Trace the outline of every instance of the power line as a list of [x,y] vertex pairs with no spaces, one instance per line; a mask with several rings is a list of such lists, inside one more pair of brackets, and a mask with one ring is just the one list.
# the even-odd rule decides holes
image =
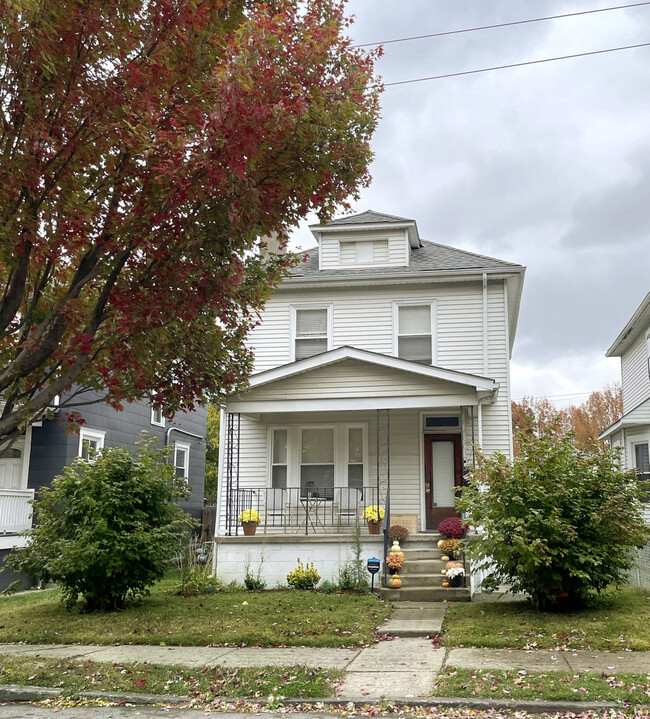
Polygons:
[[372,42],[352,46],[358,48],[391,44],[416,40],[435,38],[485,30],[535,23],[545,21],[579,16],[650,5],[650,1],[647,1],[596,9],[529,19],[467,28],[415,36],[399,38],[378,42]]
[[483,73],[500,70],[540,64],[564,60],[597,55],[619,51],[641,48],[650,46],[650,42],[631,45],[623,46],[562,56],[502,65],[488,67],[472,70],[449,73],[406,80],[378,84],[374,87],[388,87],[456,77]]

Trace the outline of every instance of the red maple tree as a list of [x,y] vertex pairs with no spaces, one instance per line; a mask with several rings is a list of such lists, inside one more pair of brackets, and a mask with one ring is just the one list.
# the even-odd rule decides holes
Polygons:
[[343,3],[333,0],[251,2],[223,0],[53,0],[46,2],[0,0],[0,392],[4,402],[0,419],[0,439],[12,439],[43,414],[62,391],[69,406],[82,403],[85,388],[103,393],[111,404],[149,396],[169,413],[188,408],[202,395],[228,393],[245,382],[252,363],[243,341],[269,294],[292,262],[291,256],[260,253],[261,239],[276,231],[283,242],[291,228],[311,210],[325,218],[369,181],[370,139],[378,118],[378,86],[372,76],[375,55],[350,47]]

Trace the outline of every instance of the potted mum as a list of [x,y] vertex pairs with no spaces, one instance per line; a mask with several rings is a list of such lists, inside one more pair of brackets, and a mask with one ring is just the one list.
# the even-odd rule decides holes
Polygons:
[[245,536],[251,536],[255,535],[257,527],[260,522],[260,515],[256,510],[248,509],[250,510],[245,510],[239,513],[238,520],[242,525]]
[[449,569],[446,573],[446,577],[451,587],[460,587],[465,576],[465,571],[463,567],[454,567]]
[[383,508],[376,505],[370,505],[365,508],[363,516],[367,523],[369,532],[371,534],[379,534],[379,527],[385,515],[385,512]]

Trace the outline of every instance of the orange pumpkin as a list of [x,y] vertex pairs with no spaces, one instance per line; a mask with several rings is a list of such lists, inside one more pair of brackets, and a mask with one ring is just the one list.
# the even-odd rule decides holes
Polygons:
[[456,567],[460,568],[464,567],[462,562],[454,561],[448,561],[445,565],[445,570],[448,570]]
[[448,587],[450,586],[450,582],[448,580],[444,580],[442,583],[442,587]]

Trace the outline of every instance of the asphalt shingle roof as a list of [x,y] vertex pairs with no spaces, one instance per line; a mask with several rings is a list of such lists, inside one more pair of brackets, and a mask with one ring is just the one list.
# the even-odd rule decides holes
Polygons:
[[353,276],[357,277],[370,276],[377,274],[410,274],[426,272],[438,272],[456,270],[484,270],[501,269],[505,271],[516,268],[522,268],[518,264],[508,262],[444,245],[422,240],[422,247],[411,250],[410,266],[387,267],[353,268],[319,270],[319,247],[307,250],[303,255],[309,256],[307,260],[298,264],[292,271],[292,276],[296,278],[308,278]]
[[391,223],[414,222],[414,220],[369,210],[355,215],[339,218],[328,222],[326,226],[334,225],[338,226],[343,225],[354,225],[382,223],[382,224]]

